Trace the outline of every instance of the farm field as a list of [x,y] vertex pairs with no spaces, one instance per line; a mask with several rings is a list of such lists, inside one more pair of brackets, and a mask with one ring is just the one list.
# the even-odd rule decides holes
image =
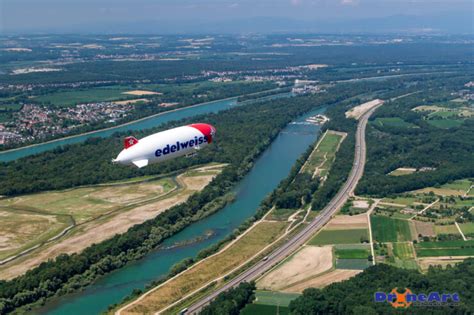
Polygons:
[[454,224],[450,224],[452,225],[434,225],[434,230],[437,235],[444,234],[452,234],[459,235],[459,231],[457,228]]
[[373,262],[370,262],[366,259],[337,259],[336,262],[336,269],[353,270],[362,270],[371,266]]
[[471,185],[474,185],[474,181],[467,179],[460,179],[462,180],[457,180],[450,183],[447,183],[438,187],[429,187],[418,190],[412,193],[428,193],[432,191],[435,194],[443,196],[455,196],[464,195],[469,189]]
[[474,256],[474,240],[469,240],[467,241],[454,241],[432,242],[424,242],[420,243],[415,246],[416,252],[418,257],[446,256]]
[[282,306],[273,305],[259,304],[249,304],[245,306],[245,307],[240,313],[240,315],[253,315],[257,314],[262,315],[273,315],[277,314],[284,315],[290,314],[288,307]]
[[469,222],[471,223],[463,223],[459,224],[461,230],[467,237],[467,235],[471,235],[474,236],[474,222]]
[[257,282],[257,288],[262,289],[275,291],[278,290],[283,290],[296,284],[312,278],[333,268],[333,263],[332,246],[317,247],[315,246],[304,246],[302,249],[267,274]]
[[413,124],[408,122],[407,122],[402,119],[398,117],[388,117],[384,118],[376,118],[373,124],[380,126],[378,127],[382,127],[386,126],[389,127],[408,128],[412,128],[417,126]]
[[368,248],[364,249],[356,249],[358,248],[352,249],[340,249],[336,248],[335,254],[338,259],[366,259],[369,255],[369,250]]
[[411,234],[410,225],[412,223],[407,220],[389,218],[389,217],[377,215],[371,215],[371,224],[373,232],[373,237],[376,241],[381,242],[411,241],[413,238]]
[[140,312],[158,311],[178,300],[184,296],[198,289],[214,279],[220,277],[229,272],[252,257],[270,243],[276,240],[285,230],[288,224],[285,222],[260,222],[259,224],[224,250],[213,256],[212,260],[207,259],[200,262],[191,267],[178,276],[160,286],[157,287],[137,303],[130,304],[121,314],[132,314]]
[[301,295],[297,293],[288,293],[273,291],[255,290],[255,296],[256,298],[254,302],[255,304],[274,305],[284,306],[285,307],[289,305],[291,301],[295,299]]
[[361,243],[361,240],[368,240],[368,229],[359,229],[337,230],[329,230],[325,229],[319,233],[308,242],[308,245],[318,245],[341,244],[354,244]]

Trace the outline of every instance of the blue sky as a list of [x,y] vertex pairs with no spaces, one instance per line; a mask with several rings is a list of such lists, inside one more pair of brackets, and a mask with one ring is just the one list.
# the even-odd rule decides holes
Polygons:
[[[286,23],[294,21],[313,23],[328,23],[333,26],[355,20],[382,19],[386,17],[401,16],[419,17],[424,18],[427,24],[440,19],[448,26],[451,18],[454,24],[458,15],[465,21],[460,30],[467,27],[466,32],[472,32],[472,21],[474,6],[474,0],[241,0],[104,0],[0,0],[0,31],[9,32],[45,32],[49,31],[60,32],[113,32],[114,27],[126,30],[128,25],[133,32],[151,33],[149,27],[154,27],[159,34],[162,25],[165,32],[193,30],[202,26],[204,30],[212,23],[218,28],[220,24],[236,23],[232,29],[239,30],[239,24],[249,20],[263,18],[280,19],[281,24],[274,26],[283,31]],[[295,24],[288,28],[299,28]],[[432,27],[427,25],[427,29]]]

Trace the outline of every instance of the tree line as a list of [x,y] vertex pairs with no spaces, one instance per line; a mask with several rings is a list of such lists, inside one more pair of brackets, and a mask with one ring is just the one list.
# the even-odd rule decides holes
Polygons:
[[[194,165],[211,162],[223,162],[231,164],[203,190],[191,196],[186,203],[173,207],[157,217],[131,228],[125,233],[89,247],[79,254],[63,254],[54,259],[43,263],[25,274],[10,281],[0,281],[0,299],[3,313],[31,303],[41,303],[53,295],[59,295],[76,290],[89,284],[98,277],[123,266],[128,262],[142,257],[152,250],[165,239],[192,223],[220,209],[225,203],[225,194],[252,168],[253,162],[287,124],[293,119],[319,106],[337,101],[340,95],[317,97],[308,96],[262,102],[258,106],[246,105],[215,114],[201,116],[200,120],[214,124],[218,131],[215,143],[202,150],[196,159],[179,159],[143,170],[111,166],[110,157],[119,150],[121,134],[105,139],[90,139],[84,144],[68,146],[22,159],[24,163],[16,162],[5,163],[1,176],[4,192],[11,193],[21,190],[30,192],[48,189],[56,189],[96,183],[148,174],[164,174]],[[189,123],[191,119],[165,125],[152,131],[156,131],[180,124]],[[15,187],[14,190],[6,190],[6,186]]]

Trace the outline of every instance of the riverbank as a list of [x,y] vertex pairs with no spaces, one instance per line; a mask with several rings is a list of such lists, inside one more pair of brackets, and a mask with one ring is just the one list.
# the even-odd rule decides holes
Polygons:
[[[289,93],[284,92],[272,95],[241,102],[237,102],[238,98],[243,96],[256,94],[256,93],[241,95],[197,104],[169,110],[124,123],[109,127],[78,134],[58,138],[43,142],[12,149],[0,151],[0,162],[7,162],[30,155],[54,149],[56,147],[63,145],[81,142],[95,136],[100,137],[110,136],[115,132],[124,132],[128,130],[138,130],[150,128],[156,126],[156,124],[144,124],[143,128],[137,128],[135,127],[165,116],[171,116],[169,120],[163,119],[156,123],[162,123],[201,114],[202,112],[190,113],[190,115],[180,115],[183,117],[175,117],[171,115],[174,113],[182,113],[190,110],[197,109],[208,106],[217,107],[215,112],[236,106],[244,105],[251,101],[252,102],[263,101],[269,98],[274,98],[285,97],[285,95],[292,96]],[[213,112],[213,110],[203,111],[206,112]],[[273,91],[273,89],[267,91]],[[32,152],[26,152],[30,150]]]
[[[143,288],[152,281],[161,279],[167,274],[171,266],[187,257],[193,257],[203,250],[225,238],[232,231],[248,218],[252,216],[265,196],[275,188],[282,179],[286,177],[294,162],[314,140],[320,127],[312,125],[289,125],[280,133],[255,163],[252,169],[237,186],[234,191],[236,195],[235,202],[214,214],[191,225],[163,242],[160,249],[150,254],[140,261],[130,264],[111,274],[104,277],[81,292],[54,300],[39,312],[43,314],[66,314],[72,312],[76,314],[84,314],[99,313],[107,309],[107,306],[118,302],[137,288]],[[194,239],[210,231],[214,231],[213,235],[189,246],[173,247],[174,243],[182,243],[186,240]],[[324,111],[324,109],[319,109],[308,114],[313,115]],[[301,122],[309,116],[305,116],[301,118]]]

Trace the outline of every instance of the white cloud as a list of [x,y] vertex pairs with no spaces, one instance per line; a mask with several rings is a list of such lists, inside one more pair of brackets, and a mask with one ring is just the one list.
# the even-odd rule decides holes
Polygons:
[[353,5],[357,4],[358,1],[356,0],[341,0],[341,4],[344,5]]

